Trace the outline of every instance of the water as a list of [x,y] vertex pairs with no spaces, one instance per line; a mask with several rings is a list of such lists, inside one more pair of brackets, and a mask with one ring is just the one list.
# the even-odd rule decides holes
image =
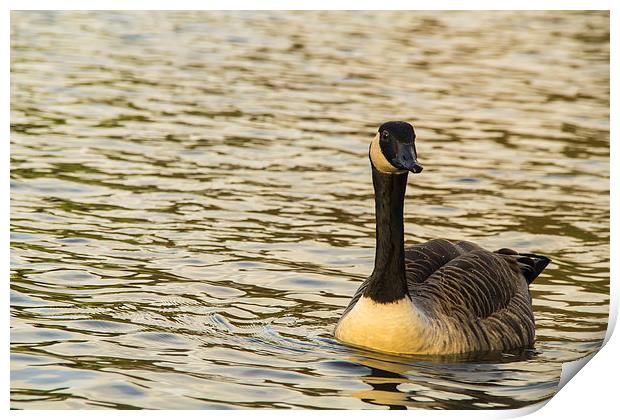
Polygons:
[[[555,391],[562,363],[597,350],[607,327],[609,295],[609,29],[608,13],[556,12],[203,12],[12,12],[11,85],[11,407],[16,408],[240,408],[244,407],[381,408],[456,408],[519,407],[550,398]],[[406,201],[406,239],[409,244],[438,237],[471,240],[493,249],[508,247],[546,254],[554,261],[532,286],[538,340],[534,350],[470,358],[395,357],[346,347],[333,339],[330,333],[353,292],[372,269],[374,250],[374,210],[367,147],[379,124],[392,118],[413,121],[418,133],[417,150],[426,171],[410,178]]]

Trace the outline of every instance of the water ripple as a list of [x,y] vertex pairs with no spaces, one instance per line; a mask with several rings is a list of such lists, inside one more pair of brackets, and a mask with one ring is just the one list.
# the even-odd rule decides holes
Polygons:
[[[549,398],[556,390],[561,363],[596,351],[606,330],[609,299],[609,18],[602,12],[61,12],[14,12],[11,21],[11,394],[12,408],[373,408],[474,408],[519,407]],[[548,254],[554,262],[531,287],[537,325],[535,351],[436,358],[391,356],[350,348],[332,339],[332,328],[360,282],[371,272],[374,253],[374,202],[367,158],[368,142],[381,121],[405,118],[415,122],[424,174],[409,181],[405,214],[406,238],[409,244],[437,237],[472,240],[490,248],[515,247]]]

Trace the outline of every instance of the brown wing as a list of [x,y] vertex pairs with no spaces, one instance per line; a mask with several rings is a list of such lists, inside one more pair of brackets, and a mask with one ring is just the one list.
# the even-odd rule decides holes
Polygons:
[[464,352],[469,349],[484,350],[508,349],[530,345],[534,342],[534,322],[528,285],[522,271],[517,255],[499,254],[485,250],[472,244],[455,245],[467,250],[444,264],[430,275],[422,282],[410,282],[409,292],[416,305],[424,309],[431,319],[443,322],[442,328],[454,328],[454,345],[460,346]]
[[444,239],[437,239],[412,246],[405,249],[405,254],[406,276],[410,290],[413,285],[424,282],[435,272],[443,266],[454,259],[472,250],[481,248],[474,244],[469,242],[460,242],[456,244]]

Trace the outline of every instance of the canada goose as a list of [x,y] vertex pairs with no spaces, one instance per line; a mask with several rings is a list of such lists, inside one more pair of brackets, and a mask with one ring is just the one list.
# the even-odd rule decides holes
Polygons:
[[411,354],[449,354],[484,351],[500,351],[533,346],[535,327],[528,286],[544,269],[551,260],[543,256],[520,253],[504,248],[492,253],[472,243],[463,241],[454,243],[441,238],[404,248],[403,209],[408,172],[421,173],[423,168],[417,161],[414,129],[409,123],[397,121],[384,123],[370,144],[369,153],[375,197],[376,223],[376,249],[374,270],[368,279],[359,287],[335,328],[335,337],[344,343],[390,353]]

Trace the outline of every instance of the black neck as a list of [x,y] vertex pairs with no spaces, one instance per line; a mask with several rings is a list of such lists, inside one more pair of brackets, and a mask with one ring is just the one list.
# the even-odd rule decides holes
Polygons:
[[376,250],[374,270],[369,279],[369,283],[364,295],[377,302],[386,303],[396,301],[408,295],[405,273],[403,210],[408,173],[398,174],[389,174],[381,173],[372,165],[372,176],[375,193],[376,221]]

